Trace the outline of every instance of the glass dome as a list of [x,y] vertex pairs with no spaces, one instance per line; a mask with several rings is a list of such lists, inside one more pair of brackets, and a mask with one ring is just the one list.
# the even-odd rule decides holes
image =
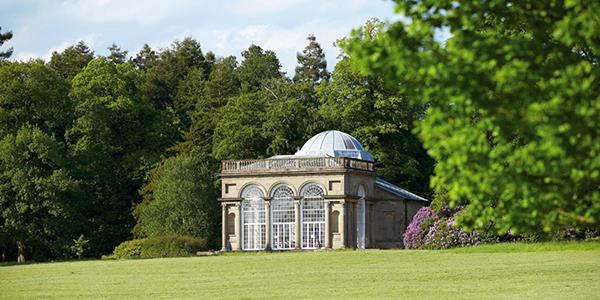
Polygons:
[[346,133],[334,130],[328,130],[320,133],[314,136],[307,141],[300,150],[295,153],[295,156],[317,156],[340,157],[346,157],[370,161],[374,161],[372,155],[364,149],[357,139]]

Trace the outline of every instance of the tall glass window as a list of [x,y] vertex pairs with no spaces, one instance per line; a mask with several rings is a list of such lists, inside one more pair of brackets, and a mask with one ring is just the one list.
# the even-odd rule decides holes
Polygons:
[[293,196],[293,190],[288,186],[284,185],[280,185],[273,190],[271,204],[271,216],[272,228],[271,232],[272,236],[272,248],[276,250],[289,249],[295,249],[295,216]]
[[302,198],[301,207],[302,235],[302,248],[307,249],[312,249],[324,247],[325,237],[325,213],[324,192],[322,188],[315,184],[309,184],[303,188],[301,194]]
[[266,245],[266,238],[265,234],[266,230],[265,219],[265,210],[264,195],[261,189],[255,185],[248,185],[242,192],[242,225],[243,229],[242,236],[243,241],[242,246],[243,250],[263,250]]

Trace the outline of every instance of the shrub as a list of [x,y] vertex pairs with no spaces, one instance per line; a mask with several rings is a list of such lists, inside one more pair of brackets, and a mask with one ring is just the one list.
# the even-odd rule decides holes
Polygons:
[[419,248],[423,245],[425,235],[427,231],[422,229],[422,223],[429,223],[428,219],[430,219],[436,214],[428,207],[421,207],[414,216],[412,221],[407,228],[403,236],[404,244],[406,248],[414,249]]
[[139,258],[149,258],[168,257],[189,256],[194,255],[198,251],[202,251],[207,250],[207,243],[205,239],[197,238],[189,236],[159,236],[147,238],[126,241],[117,246],[114,251],[114,257],[118,259]]
[[475,245],[481,243],[481,238],[478,232],[468,233],[454,225],[454,221],[458,215],[462,212],[462,207],[453,208],[453,209],[444,206],[439,208],[437,213],[430,208],[426,207],[421,208],[414,216],[403,236],[404,244],[405,248],[414,249],[422,248],[431,249],[441,249],[471,245]]
[[475,232],[468,233],[454,225],[454,220],[458,213],[448,219],[442,218],[437,218],[433,225],[430,228],[424,239],[423,247],[431,249],[445,249],[455,247],[460,247],[470,245],[478,245],[481,241],[479,234]]

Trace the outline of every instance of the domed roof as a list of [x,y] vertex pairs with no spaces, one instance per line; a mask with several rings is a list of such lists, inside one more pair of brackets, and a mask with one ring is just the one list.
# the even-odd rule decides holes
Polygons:
[[346,133],[334,130],[328,130],[320,133],[314,136],[307,141],[300,150],[295,153],[296,156],[318,156],[341,157],[347,157],[370,161],[374,161],[372,156],[369,152],[365,151],[363,146],[359,143],[357,139]]

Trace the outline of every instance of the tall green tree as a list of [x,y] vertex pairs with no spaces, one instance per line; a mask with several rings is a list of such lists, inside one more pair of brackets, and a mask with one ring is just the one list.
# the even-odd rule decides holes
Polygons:
[[230,99],[226,105],[219,109],[219,116],[213,138],[214,142],[212,152],[213,157],[220,160],[225,159],[260,158],[265,157],[269,142],[263,135],[262,126],[266,110],[265,99],[258,93],[247,93],[234,98]]
[[68,96],[69,90],[68,82],[55,71],[49,68],[41,61],[32,61],[26,63],[14,62],[0,66],[0,137],[10,133],[14,133],[25,124],[35,125],[48,135],[53,135],[60,141],[64,141],[64,134],[67,127],[71,124],[73,116],[73,106]]
[[418,104],[410,104],[406,97],[400,94],[397,87],[386,87],[381,77],[363,75],[354,67],[352,58],[346,55],[336,66],[332,75],[331,81],[322,83],[317,89],[317,94],[320,101],[319,113],[327,128],[333,128],[348,132],[359,139],[372,154],[379,164],[378,173],[386,179],[422,196],[427,197],[432,196],[429,187],[429,180],[433,170],[434,161],[429,156],[416,135],[412,133],[413,125],[425,113],[425,106]]
[[294,82],[308,82],[317,83],[321,81],[326,81],[329,79],[330,75],[327,69],[327,62],[325,58],[325,54],[320,45],[316,40],[315,36],[311,34],[306,39],[310,42],[301,53],[297,53],[297,57],[298,65],[295,70]]
[[201,68],[195,68],[190,70],[187,74],[181,81],[178,86],[178,89],[173,102],[173,109],[179,118],[182,126],[182,131],[188,131],[191,124],[191,119],[198,103],[202,101],[202,99],[206,97],[205,86],[205,76]]
[[158,161],[162,152],[174,142],[173,136],[172,119],[158,111],[140,96],[138,87],[142,80],[139,73],[129,64],[115,65],[103,59],[96,59],[89,63],[87,67],[73,79],[71,97],[75,103],[75,120],[67,135],[76,178],[82,181],[83,188],[89,197],[85,199],[87,206],[83,212],[90,221],[90,245],[95,254],[111,252],[115,245],[128,238],[133,224],[133,219],[130,212],[132,205],[140,201],[138,191],[147,173]]
[[184,97],[193,99],[195,107],[189,116],[191,121],[188,131],[185,133],[183,141],[174,146],[174,150],[180,153],[199,153],[203,154],[212,152],[214,130],[218,120],[218,109],[227,104],[229,98],[239,95],[240,89],[240,84],[236,69],[237,63],[235,57],[231,56],[219,60],[214,64],[209,78],[204,84],[204,86],[194,86],[201,82],[197,81],[182,83],[182,86],[190,86],[184,90],[180,89],[183,93]]
[[242,86],[242,92],[253,92],[259,90],[263,81],[270,79],[283,77],[281,70],[281,65],[279,60],[274,52],[269,50],[265,51],[259,46],[253,44],[247,49],[242,52],[243,61],[238,69],[238,73]]
[[68,256],[68,248],[80,227],[78,222],[79,216],[76,212],[73,194],[77,189],[77,183],[68,172],[64,145],[54,138],[33,125],[25,124],[19,128],[16,132],[5,135],[0,141],[0,235],[8,236],[8,243],[17,248],[20,259],[44,260],[51,258]]
[[154,187],[151,192],[146,194],[142,203],[137,209],[138,221],[135,230],[139,236],[188,235],[207,239],[210,247],[216,247],[219,239],[220,206],[216,199],[218,195],[214,185],[214,162],[205,156],[195,156],[184,154],[167,159],[157,170],[152,182]]
[[198,68],[202,70],[204,80],[208,77],[209,67],[202,52],[200,45],[196,40],[188,37],[181,41],[175,41],[171,48],[163,50],[158,56],[158,59],[153,62],[151,67],[147,69],[144,83],[142,87],[143,95],[155,105],[158,109],[173,108],[177,91],[180,83],[186,76],[190,70]]
[[76,45],[70,46],[60,53],[56,51],[53,52],[50,61],[48,62],[48,66],[55,70],[65,78],[70,81],[94,58],[94,53],[83,41],[79,41]]
[[[6,41],[10,40],[13,36],[12,32],[10,31],[2,33],[1,31],[2,27],[0,27],[0,46],[2,46]],[[0,60],[6,59],[10,57],[11,56],[13,52],[13,48],[11,47],[4,51],[1,51],[0,54]]]
[[114,42],[108,49],[110,53],[107,57],[107,59],[115,64],[120,64],[126,62],[128,58],[128,51],[124,50],[120,50],[122,49],[116,44]]
[[238,64],[235,56],[229,56],[219,60],[215,63],[206,85],[206,93],[208,98],[215,99],[223,99],[238,95],[240,90],[240,80],[237,71]]
[[[548,1],[489,2],[473,1],[398,1],[396,10],[406,18],[389,26],[373,40],[362,39],[363,32],[357,31],[348,47],[353,57],[359,59],[364,70],[383,77],[390,84],[400,84],[401,91],[410,99],[430,106],[426,117],[417,129],[428,150],[437,161],[434,183],[448,190],[448,197],[453,205],[468,204],[459,221],[469,228],[484,228],[491,223],[500,232],[547,232],[566,227],[597,227],[600,223],[600,145],[597,138],[600,134],[600,69],[597,58],[600,52],[600,28],[596,11],[600,11],[600,2]],[[445,35],[452,36],[445,41],[440,38]]]
[[131,60],[134,66],[139,70],[145,71],[153,66],[156,61],[158,57],[156,53],[148,44],[144,44],[142,48]]

